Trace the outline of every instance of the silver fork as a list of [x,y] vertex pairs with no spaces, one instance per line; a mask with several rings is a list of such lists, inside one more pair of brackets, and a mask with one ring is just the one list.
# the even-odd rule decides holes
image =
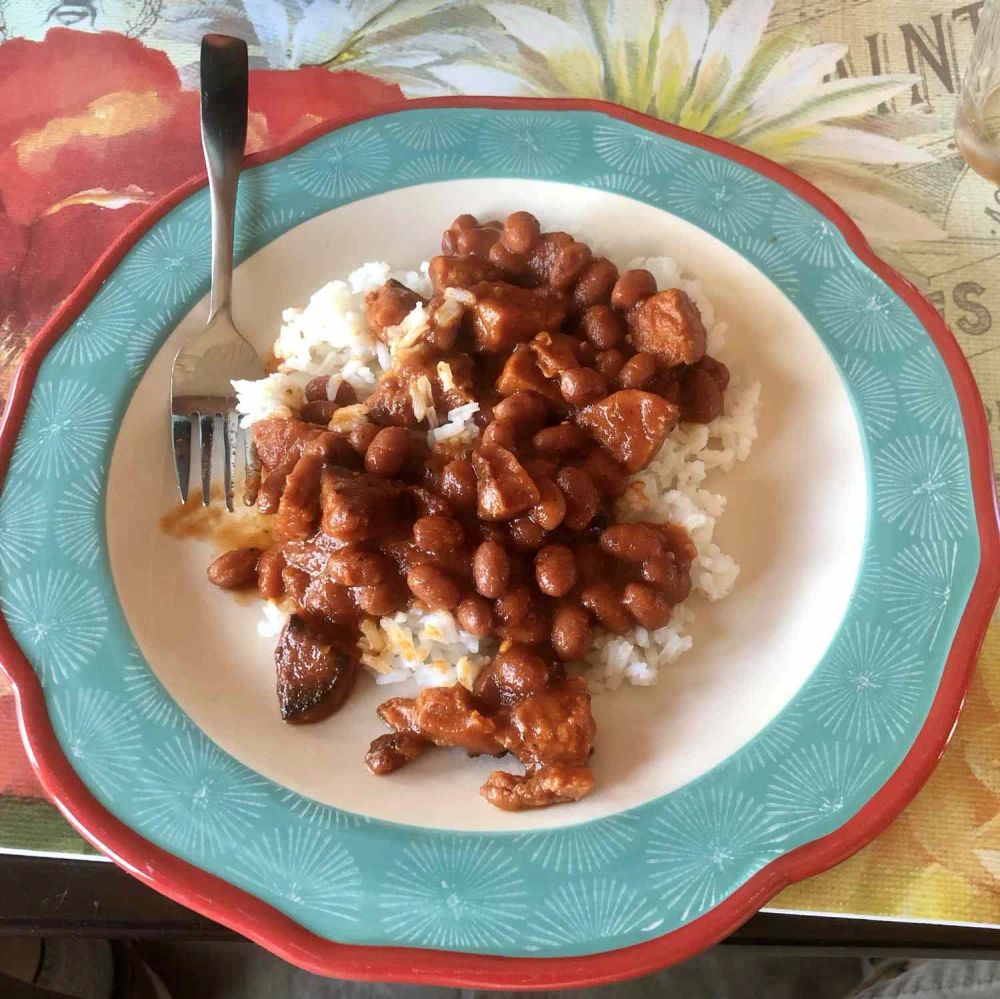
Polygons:
[[234,227],[237,191],[246,135],[248,69],[246,44],[240,39],[211,33],[203,38],[201,50],[201,134],[210,190],[212,263],[210,313],[206,329],[180,349],[174,360],[171,387],[171,417],[173,446],[178,486],[182,503],[187,501],[194,422],[198,427],[203,505],[209,506],[211,494],[213,442],[216,422],[222,422],[224,462],[224,491],[227,510],[233,511],[233,493],[239,436],[244,436],[244,502],[249,506],[255,501],[260,479],[260,465],[250,435],[240,430],[232,379],[260,379],[266,375],[261,359],[235,326],[231,313]]

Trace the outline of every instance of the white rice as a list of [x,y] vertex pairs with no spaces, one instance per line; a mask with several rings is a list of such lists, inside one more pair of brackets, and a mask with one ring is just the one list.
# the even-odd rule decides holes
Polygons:
[[[725,472],[748,457],[757,433],[760,384],[742,381],[735,373],[725,396],[725,413],[709,425],[681,424],[670,435],[651,464],[635,476],[616,510],[619,519],[680,523],[689,531],[698,553],[692,567],[692,596],[676,607],[669,625],[652,632],[640,627],[623,636],[600,632],[588,652],[586,674],[592,690],[615,689],[625,682],[644,687],[656,682],[659,669],[670,665],[693,646],[689,631],[699,600],[717,601],[730,593],[739,575],[739,565],[712,540],[716,524],[726,507],[726,497],[704,487],[710,472]],[[426,262],[417,271],[395,272],[384,262],[369,262],[352,272],[345,281],[332,281],[314,294],[304,309],[287,309],[274,349],[278,371],[259,381],[234,381],[243,426],[271,416],[290,417],[303,404],[305,384],[317,375],[330,375],[328,397],[333,399],[342,381],[350,382],[363,402],[402,346],[418,342],[427,329],[427,311],[419,305],[391,332],[389,345],[375,338],[364,322],[363,296],[393,277],[425,297],[431,295]],[[469,687],[497,647],[494,639],[479,639],[459,629],[451,613],[414,608],[365,624],[359,645],[362,661],[381,685],[413,680],[421,687],[461,683]],[[681,272],[673,258],[657,257],[630,260],[625,266],[650,269],[660,288],[681,287],[698,307],[707,330],[709,352],[724,362],[726,323],[718,320],[699,280]],[[433,407],[429,380],[412,388],[415,415],[427,423],[429,442],[471,443],[480,432],[472,420],[479,407],[473,402],[440,414]],[[277,636],[289,612],[283,604],[267,602],[259,633]],[[365,417],[361,404],[337,410],[330,427],[348,429]],[[447,389],[451,373],[439,367],[439,376]],[[459,305],[469,296],[458,290],[450,297]]]

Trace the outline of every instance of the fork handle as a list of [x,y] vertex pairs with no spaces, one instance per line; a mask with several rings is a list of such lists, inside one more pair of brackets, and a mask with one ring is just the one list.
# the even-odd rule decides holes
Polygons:
[[200,70],[201,94],[201,129],[203,149],[208,174],[211,209],[212,269],[210,321],[221,313],[230,314],[233,261],[233,245],[237,190],[247,131],[248,85],[248,59],[246,43],[241,39],[219,34],[208,34],[202,38]]

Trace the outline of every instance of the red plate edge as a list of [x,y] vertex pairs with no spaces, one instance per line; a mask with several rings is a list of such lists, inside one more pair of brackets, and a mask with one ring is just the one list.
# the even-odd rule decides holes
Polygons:
[[[536,990],[597,985],[646,974],[691,957],[728,936],[786,885],[832,868],[875,838],[905,807],[928,778],[951,737],[1000,589],[1000,534],[990,442],[984,407],[967,360],[941,316],[914,286],[874,254],[858,227],[828,196],[790,170],[739,146],[597,100],[449,97],[405,101],[315,127],[280,147],[246,158],[246,167],[270,162],[343,125],[415,108],[481,108],[511,110],[570,110],[599,112],[705,150],[755,170],[807,201],[837,226],[856,255],[903,299],[925,327],[946,364],[958,395],[966,434],[981,551],[980,566],[926,721],[899,767],[862,809],[838,830],[776,859],[712,910],[676,931],[634,946],[581,957],[515,958],[411,948],[340,944],[315,935],[258,898],[156,847],[116,818],[93,797],[65,757],[51,727],[39,680],[0,615],[0,667],[13,685],[21,735],[28,756],[44,788],[77,831],[122,868],[168,897],[225,925],[289,961],[314,973],[352,979],[502,989]],[[47,353],[142,234],[183,199],[206,184],[204,175],[187,181],[141,215],[110,246],[31,343],[14,378],[0,426],[0,485],[5,475],[39,366]]]

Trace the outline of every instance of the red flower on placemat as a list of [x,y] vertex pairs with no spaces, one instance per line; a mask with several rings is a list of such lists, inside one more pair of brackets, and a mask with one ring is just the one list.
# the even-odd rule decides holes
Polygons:
[[[149,204],[202,168],[197,93],[183,89],[178,73],[166,55],[122,35],[51,29],[43,41],[11,40],[0,45],[0,334],[20,341],[36,330],[80,280],[104,248]],[[251,72],[248,153],[277,145],[318,123],[400,99],[400,88],[361,73],[308,68],[288,71]]]

